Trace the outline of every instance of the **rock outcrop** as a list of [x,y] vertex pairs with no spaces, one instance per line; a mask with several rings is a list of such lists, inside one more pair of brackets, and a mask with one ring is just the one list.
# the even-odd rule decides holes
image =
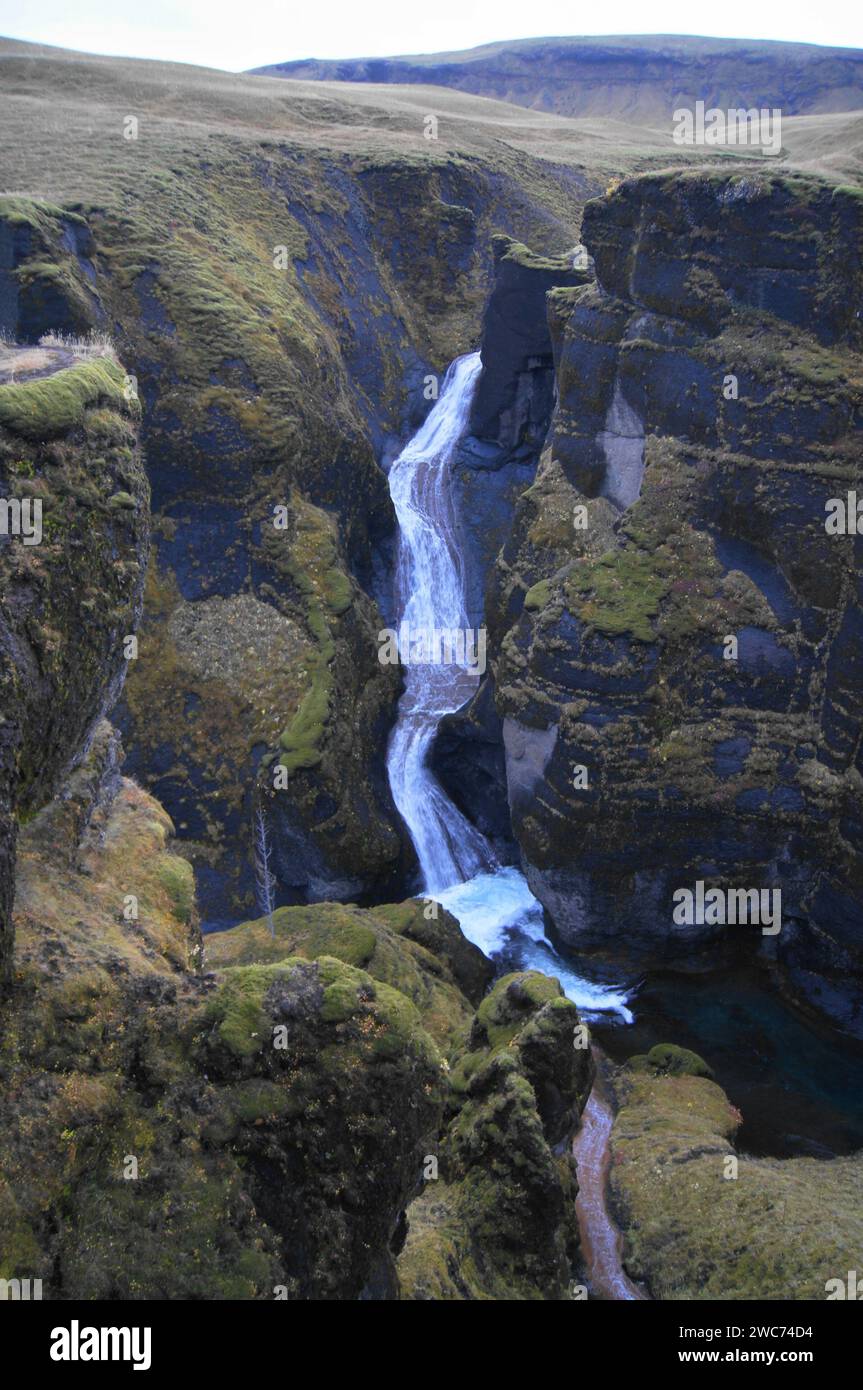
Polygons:
[[[589,259],[581,246],[559,256],[539,256],[511,238],[499,234],[493,238],[494,282],[483,317],[481,353],[483,368],[474,399],[468,431],[457,451],[452,470],[453,499],[460,531],[469,623],[478,628],[485,623],[485,590],[498,552],[508,540],[518,499],[531,486],[552,415],[555,392],[554,357],[545,299],[550,289],[580,286],[591,279]],[[509,819],[501,725],[494,706],[492,678],[485,680],[468,708],[443,718],[433,749],[433,767],[456,806],[492,840],[503,858],[511,854],[512,837]]]
[[569,1297],[577,1245],[575,1213],[576,1177],[569,1144],[592,1085],[594,1070],[589,1047],[576,1047],[580,1021],[575,1006],[565,997],[557,980],[525,971],[500,979],[478,1009],[466,1045],[456,1053],[451,1073],[451,1119],[444,1131],[433,1179],[408,1210],[408,1235],[398,1266],[405,1297],[417,1300],[560,1300]]
[[[643,960],[696,961],[700,948],[734,937],[779,960],[789,987],[859,1034],[863,883],[861,783],[861,541],[857,533],[830,534],[831,501],[860,492],[862,203],[858,192],[813,181],[763,174],[689,173],[636,178],[585,209],[583,236],[596,264],[597,284],[550,294],[559,401],[536,483],[520,500],[512,535],[500,558],[488,608],[499,712],[504,720],[511,815],[533,889],[568,942]],[[673,894],[700,881],[723,888],[781,890],[782,927],[777,934],[710,921],[675,924]]]
[[859,1154],[822,1161],[809,1158],[776,1159],[736,1153],[733,1140],[741,1118],[700,1058],[685,1050],[665,1046],[617,1071],[612,1083],[618,1108],[611,1136],[610,1194],[615,1217],[624,1234],[623,1259],[629,1275],[645,1284],[653,1298],[665,1300],[823,1300],[829,1296],[832,1279],[846,1285],[849,1270],[856,1269],[863,1230],[860,1200],[863,1189],[863,1163]]
[[[32,817],[20,835],[13,982],[0,1009],[0,1278],[41,1278],[47,1299],[360,1299],[565,1296],[574,1252],[573,1174],[554,1148],[575,1126],[593,1074],[589,1051],[572,1046],[579,1016],[555,982],[529,972],[505,979],[484,999],[492,967],[442,909],[435,919],[420,900],[366,910],[338,903],[285,907],[266,918],[208,937],[203,960],[191,865],[177,853],[172,824],[156,800],[118,772],[122,755],[115,732],[103,720],[86,757],[56,799]],[[441,1228],[429,1197],[455,1204],[451,1227]]]

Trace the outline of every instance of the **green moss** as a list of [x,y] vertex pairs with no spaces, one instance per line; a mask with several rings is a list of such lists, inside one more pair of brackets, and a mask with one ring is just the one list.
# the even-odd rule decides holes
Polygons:
[[630,1059],[630,1065],[642,1070],[648,1068],[657,1073],[675,1076],[685,1075],[712,1078],[713,1072],[706,1062],[693,1051],[673,1044],[657,1044],[650,1049],[648,1053]]
[[624,1261],[629,1275],[646,1283],[653,1297],[665,1300],[824,1300],[826,1281],[857,1267],[863,1231],[860,1203],[861,1161],[859,1154],[822,1161],[807,1158],[777,1159],[735,1154],[731,1140],[742,1118],[719,1087],[703,1076],[634,1071],[628,1066],[615,1082],[619,1107],[612,1131],[611,1193],[613,1208],[624,1233]]
[[218,993],[208,1006],[207,1018],[215,1027],[221,1041],[231,1054],[244,1059],[251,1058],[269,1043],[271,1035],[269,1021],[263,1006],[264,995],[275,978],[287,978],[290,962],[286,961],[281,969],[259,966],[238,967],[226,973],[223,983]]
[[857,201],[863,201],[863,186],[847,184],[841,184],[834,187],[833,194],[834,198],[842,197],[851,198]]
[[314,904],[316,905],[278,908],[273,914],[271,934],[269,919],[246,923],[211,937],[207,946],[207,961],[215,965],[265,963],[283,959],[287,955],[300,955],[310,960],[328,954],[356,967],[366,968],[374,954],[378,940],[374,930],[365,921],[367,914],[355,907],[336,904]]
[[330,710],[330,685],[326,670],[322,663],[314,674],[312,687],[305,695],[295,716],[280,738],[280,763],[290,772],[300,768],[313,768],[321,762],[320,745],[323,739]]
[[138,408],[136,402],[127,401],[124,394],[125,373],[108,357],[63,369],[48,377],[21,384],[0,386],[0,425],[19,436],[35,439],[49,439],[67,433],[83,423],[85,413],[91,408],[108,404],[125,413],[134,413]]
[[79,214],[67,211],[49,202],[20,195],[5,194],[0,196],[0,218],[16,226],[29,226],[41,231],[45,229],[51,219],[65,219],[81,224],[85,221]]
[[572,269],[571,257],[566,254],[551,256],[545,256],[538,254],[527,246],[503,234],[497,234],[492,237],[492,242],[501,259],[531,270],[558,271],[567,271]]
[[171,901],[173,914],[180,923],[188,924],[192,921],[195,904],[195,883],[193,867],[186,859],[173,855],[163,855],[159,867],[159,878]]
[[[493,1050],[508,1044],[524,1024],[528,1016],[545,1005],[561,999],[562,991],[558,979],[532,971],[510,973],[498,980],[477,1011],[477,1022],[484,1029],[488,1045]],[[565,998],[563,1004],[573,1008]]]
[[568,578],[566,587],[569,604],[583,621],[609,635],[629,634],[636,640],[648,643],[656,639],[653,622],[659,612],[660,602],[669,589],[669,579],[659,571],[656,557],[632,545],[609,551],[596,561],[585,560],[575,565]]
[[119,492],[112,495],[109,499],[108,505],[115,510],[135,510],[137,506],[135,499],[127,492]]
[[527,592],[524,599],[524,607],[529,611],[540,611],[547,605],[552,594],[552,586],[550,580],[541,580],[532,586]]

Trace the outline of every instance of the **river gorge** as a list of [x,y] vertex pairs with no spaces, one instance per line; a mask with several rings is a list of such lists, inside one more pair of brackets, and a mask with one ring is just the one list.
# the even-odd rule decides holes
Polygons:
[[[823,1301],[859,1265],[863,1219],[863,546],[854,513],[863,489],[863,198],[854,122],[863,100],[852,51],[689,38],[512,41],[489,51],[237,73],[0,40],[0,103],[5,125],[0,235],[0,1287],[43,1289],[46,1301],[549,1301],[598,1305]],[[730,103],[745,83],[771,108],[788,92],[777,150],[682,147],[671,136],[672,72]]]

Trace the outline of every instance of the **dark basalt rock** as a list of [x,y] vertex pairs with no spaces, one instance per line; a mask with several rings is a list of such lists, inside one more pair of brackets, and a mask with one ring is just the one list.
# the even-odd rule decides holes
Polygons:
[[544,298],[553,287],[582,285],[590,279],[587,269],[576,269],[571,254],[545,258],[537,256],[508,237],[498,235],[492,241],[496,277],[483,319],[482,373],[472,407],[469,433],[481,440],[496,443],[503,451],[512,451],[522,443],[542,443],[553,404],[554,385],[552,353]]
[[35,343],[45,333],[56,332],[72,336],[86,335],[91,328],[105,323],[105,312],[95,288],[96,276],[93,261],[96,246],[89,226],[79,215],[43,205],[39,207],[22,198],[18,207],[0,217],[0,329],[15,341]]
[[[536,482],[522,500],[489,589],[498,708],[505,721],[510,806],[529,881],[567,942],[603,950],[610,938],[635,960],[704,961],[703,949],[733,931],[783,967],[789,988],[826,1009],[843,1027],[863,1033],[860,832],[863,683],[859,536],[825,533],[826,502],[860,486],[860,369],[863,205],[851,192],[806,179],[696,172],[636,178],[585,210],[584,236],[597,268],[598,285],[552,292],[549,298],[559,400]],[[782,888],[783,928],[777,937],[763,937],[758,927],[673,926],[672,893],[701,879],[719,887]],[[630,506],[614,503],[615,487],[626,477],[636,485]],[[587,785],[573,783],[579,766],[587,771]]]
[[514,848],[507,795],[506,767],[501,722],[494,705],[493,679],[489,676],[482,683],[474,699],[463,709],[442,719],[433,745],[431,766],[447,793],[464,815],[492,842],[499,857],[506,859],[513,858]]
[[[575,287],[590,279],[585,256],[572,253],[541,258],[508,236],[493,237],[495,279],[483,319],[482,355],[483,367],[472,408],[470,432],[462,442],[453,465],[453,497],[461,535],[469,622],[479,628],[485,621],[485,588],[497,554],[509,536],[518,498],[532,484],[554,404],[554,362],[546,306],[547,292],[554,287]],[[432,751],[433,767],[452,799],[495,845],[504,861],[513,855],[500,718],[493,707],[493,680],[489,675],[468,708],[442,720]]]

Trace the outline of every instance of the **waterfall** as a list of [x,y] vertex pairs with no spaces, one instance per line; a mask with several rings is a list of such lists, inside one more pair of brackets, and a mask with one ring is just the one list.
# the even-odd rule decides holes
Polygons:
[[407,825],[416,848],[427,894],[436,894],[494,866],[494,858],[484,838],[470,825],[448,798],[427,765],[427,755],[440,719],[464,705],[471,697],[480,679],[458,664],[410,661],[409,634],[436,632],[467,632],[464,581],[458,550],[450,483],[450,468],[454,451],[465,429],[481,364],[479,352],[457,359],[448,370],[440,397],[424,424],[391,467],[389,485],[400,527],[396,592],[402,638],[400,654],[405,665],[405,688],[389,749],[388,770],[394,800]]
[[[466,427],[481,365],[479,352],[456,358],[447,372],[439,398],[422,426],[390,468],[389,485],[400,529],[396,577],[396,603],[399,622],[398,648],[405,670],[405,687],[387,752],[387,769],[394,801],[406,824],[418,856],[425,894],[443,904],[459,921],[464,934],[489,956],[504,950],[521,966],[557,976],[567,994],[587,1016],[611,1013],[631,1022],[626,991],[618,986],[591,982],[572,971],[546,938],[542,910],[519,869],[499,865],[488,842],[454,805],[430,770],[427,756],[441,717],[462,707],[475,692],[481,677],[462,654],[470,650],[464,580],[451,487],[451,462]],[[442,653],[429,634],[462,634],[456,660],[433,659]]]

